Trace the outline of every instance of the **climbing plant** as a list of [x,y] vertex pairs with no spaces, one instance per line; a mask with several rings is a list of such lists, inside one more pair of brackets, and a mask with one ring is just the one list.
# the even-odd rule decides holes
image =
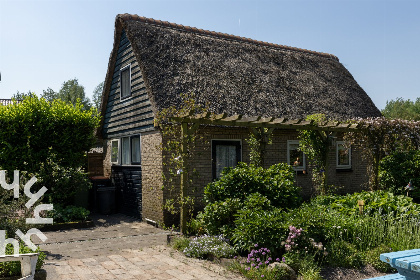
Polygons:
[[[181,97],[182,102],[180,106],[171,106],[160,111],[155,118],[155,125],[158,126],[162,133],[162,142],[158,148],[162,151],[164,171],[162,173],[163,184],[162,189],[168,192],[168,196],[164,201],[163,209],[174,215],[181,214],[181,229],[186,226],[182,224],[186,218],[192,216],[194,208],[194,197],[189,195],[195,191],[194,180],[199,175],[196,169],[191,163],[191,159],[198,154],[196,147],[199,142],[204,140],[203,136],[198,133],[199,124],[186,123],[181,121],[174,121],[174,118],[178,118],[198,114],[208,113],[208,106],[203,106],[195,102],[195,94],[182,94]],[[183,184],[184,191],[178,187]]]
[[258,167],[264,167],[264,160],[266,152],[266,146],[272,144],[272,140],[271,137],[273,129],[271,128],[251,128],[251,132],[248,139],[246,139],[249,146],[250,152],[250,163]]
[[420,149],[420,122],[410,121],[399,119],[390,120],[383,117],[379,118],[371,118],[354,120],[359,123],[361,129],[345,134],[345,140],[353,144],[360,146],[362,156],[368,163],[369,184],[370,190],[375,190],[380,187],[379,180],[379,166],[382,159],[387,156],[395,152],[401,152]]
[[[322,195],[327,192],[327,179],[328,157],[328,153],[332,145],[333,132],[317,130],[301,130],[298,135],[299,141],[300,139],[299,146],[300,150],[304,152],[309,161],[313,165],[312,174],[312,180],[314,185]],[[306,116],[306,120],[313,121],[313,125],[322,125],[328,121],[324,114],[314,114]]]

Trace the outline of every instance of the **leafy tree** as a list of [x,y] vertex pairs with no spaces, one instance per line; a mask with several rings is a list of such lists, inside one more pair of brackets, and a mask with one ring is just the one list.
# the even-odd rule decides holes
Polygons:
[[43,90],[43,95],[42,93],[41,98],[43,98],[48,101],[51,102],[56,99],[58,99],[58,93],[53,90],[52,89],[48,87],[47,90]]
[[17,91],[17,93],[12,96],[12,99],[18,100],[22,100],[27,97],[31,97],[35,95],[34,94],[30,89],[27,93]]
[[361,128],[358,130],[345,135],[345,140],[361,147],[362,156],[369,164],[368,169],[370,189],[375,190],[379,188],[379,164],[383,158],[395,152],[402,152],[420,149],[420,122],[409,121],[399,119],[391,120],[381,117],[383,118],[372,118],[357,120]]
[[101,82],[100,84],[96,86],[93,92],[93,105],[99,112],[100,108],[102,95],[104,84],[104,82]]
[[58,98],[62,100],[67,103],[69,103],[73,105],[77,105],[77,100],[80,100],[83,110],[87,110],[91,108],[90,100],[86,96],[84,87],[78,83],[78,79],[74,78],[63,83],[63,84],[58,94]]
[[382,114],[388,119],[402,119],[409,120],[420,121],[420,96],[415,102],[410,100],[411,99],[405,100],[402,98],[398,98],[395,100],[388,101],[384,110],[382,110]]

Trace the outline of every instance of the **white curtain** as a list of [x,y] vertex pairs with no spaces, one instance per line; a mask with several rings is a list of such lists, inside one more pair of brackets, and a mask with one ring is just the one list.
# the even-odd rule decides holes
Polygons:
[[130,138],[128,137],[124,137],[126,138],[122,138],[122,164],[125,165],[131,164],[130,161],[130,144],[129,146]]
[[236,166],[237,161],[236,154],[236,149],[237,147],[233,145],[217,145],[216,148],[216,177],[219,178],[223,169],[226,167],[232,167]]

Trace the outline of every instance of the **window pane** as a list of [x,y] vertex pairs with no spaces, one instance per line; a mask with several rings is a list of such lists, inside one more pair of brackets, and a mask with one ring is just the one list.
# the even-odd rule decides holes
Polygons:
[[129,141],[130,141],[129,137],[124,137],[126,138],[122,138],[122,143],[121,147],[122,151],[122,163],[123,165],[127,165],[130,164],[130,156]]
[[118,163],[118,141],[115,141],[115,140],[111,142],[111,162]]
[[216,148],[216,178],[220,178],[221,173],[224,168],[229,167],[235,167],[238,160],[237,161],[236,152],[237,146],[233,145],[217,145]]
[[299,144],[295,143],[297,144],[292,143],[294,144],[289,144],[289,163],[294,167],[298,168],[302,168],[304,167],[303,156],[303,152],[298,150],[299,148]]
[[338,154],[338,161],[337,165],[350,165],[350,157],[349,148],[345,148],[347,147],[343,144],[337,144]]
[[124,98],[130,96],[131,92],[130,73],[130,67],[126,67],[121,73],[121,98]]
[[132,163],[140,163],[140,136],[135,136],[131,138],[131,159]]

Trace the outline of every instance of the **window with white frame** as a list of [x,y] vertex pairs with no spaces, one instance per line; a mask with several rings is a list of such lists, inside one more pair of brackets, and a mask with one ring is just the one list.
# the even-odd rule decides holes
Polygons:
[[241,160],[241,140],[212,140],[212,173],[213,179],[217,179],[221,177],[222,170],[228,167],[235,167]]
[[336,148],[336,168],[339,169],[351,169],[351,147],[343,141],[337,141]]
[[115,164],[119,164],[119,139],[113,139],[115,140],[111,140],[111,163]]
[[111,163],[125,165],[141,165],[141,146],[140,135],[136,135],[134,136],[123,137],[120,139],[115,139],[111,141]]
[[131,96],[131,69],[130,65],[128,65],[126,66],[120,70],[120,83],[121,99],[123,99],[127,98]]
[[287,143],[287,160],[288,164],[292,166],[295,171],[304,171],[306,167],[306,161],[304,153],[299,149],[299,140],[288,140]]

